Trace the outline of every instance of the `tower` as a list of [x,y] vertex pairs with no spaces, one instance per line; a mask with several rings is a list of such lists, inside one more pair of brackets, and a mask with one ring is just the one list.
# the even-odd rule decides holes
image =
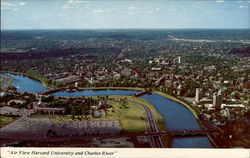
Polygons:
[[196,88],[195,101],[197,103],[199,103],[203,96],[203,92],[201,88]]
[[213,96],[213,105],[216,109],[220,109],[221,107],[222,101],[223,103],[223,98],[221,94],[216,94],[216,92]]

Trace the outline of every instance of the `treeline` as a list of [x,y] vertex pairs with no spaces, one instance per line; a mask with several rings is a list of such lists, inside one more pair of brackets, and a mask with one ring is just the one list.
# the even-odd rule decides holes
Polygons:
[[48,49],[43,51],[34,51],[30,50],[29,52],[17,53],[9,53],[1,52],[0,55],[0,60],[15,60],[32,59],[37,59],[53,57],[62,57],[79,53],[84,53],[103,52],[108,52],[119,53],[120,51],[120,49],[116,48],[77,48],[61,49],[56,48],[52,49]]
[[66,114],[77,115],[88,115],[93,113],[93,109],[90,107],[96,107],[96,109],[99,102],[99,100],[98,99],[94,99],[90,97],[88,98],[75,99],[71,98],[66,100],[68,101],[63,101],[55,99],[54,96],[50,96],[48,97],[44,97],[40,100],[43,102],[50,103],[48,104],[52,107],[64,107],[66,112]]

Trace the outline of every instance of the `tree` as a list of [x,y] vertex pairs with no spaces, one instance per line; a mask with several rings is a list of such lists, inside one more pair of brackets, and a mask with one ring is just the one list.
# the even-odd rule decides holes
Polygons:
[[72,116],[73,121],[75,119],[75,115],[77,115],[77,110],[73,107],[71,112]]
[[124,108],[128,108],[128,102],[125,100],[123,100],[122,103],[122,107]]

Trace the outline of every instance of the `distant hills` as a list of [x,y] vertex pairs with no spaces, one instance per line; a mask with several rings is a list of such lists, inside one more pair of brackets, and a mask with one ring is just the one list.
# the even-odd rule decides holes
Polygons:
[[104,39],[102,38],[121,39],[138,39],[142,40],[159,39],[167,39],[173,36],[177,38],[188,39],[196,39],[219,40],[249,40],[250,29],[116,29],[112,30],[106,29],[108,30],[1,30],[1,39],[4,40],[48,40],[52,39],[57,40],[63,39],[68,40],[81,40],[91,38],[97,38]]

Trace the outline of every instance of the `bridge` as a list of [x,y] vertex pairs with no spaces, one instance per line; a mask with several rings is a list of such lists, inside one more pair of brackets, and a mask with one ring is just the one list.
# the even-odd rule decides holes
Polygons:
[[151,94],[151,92],[147,91],[143,91],[145,92],[139,92],[135,94],[132,95],[136,97],[137,97],[147,94]]
[[213,131],[197,130],[176,130],[170,131],[164,130],[166,131],[157,131],[153,132],[139,133],[128,133],[130,134],[125,133],[121,133],[119,134],[132,135],[130,136],[135,135],[151,136],[153,137],[165,135],[172,136],[170,137],[181,136],[185,137],[188,136],[203,136],[207,135],[207,134],[212,132]]
[[176,136],[202,136],[207,135],[208,131],[202,130],[174,130],[172,131],[162,131],[161,134],[167,134],[173,136],[171,137]]
[[54,93],[61,91],[65,91],[67,89],[65,88],[56,88],[58,89],[53,89],[43,92],[39,93],[45,95],[46,95]]

